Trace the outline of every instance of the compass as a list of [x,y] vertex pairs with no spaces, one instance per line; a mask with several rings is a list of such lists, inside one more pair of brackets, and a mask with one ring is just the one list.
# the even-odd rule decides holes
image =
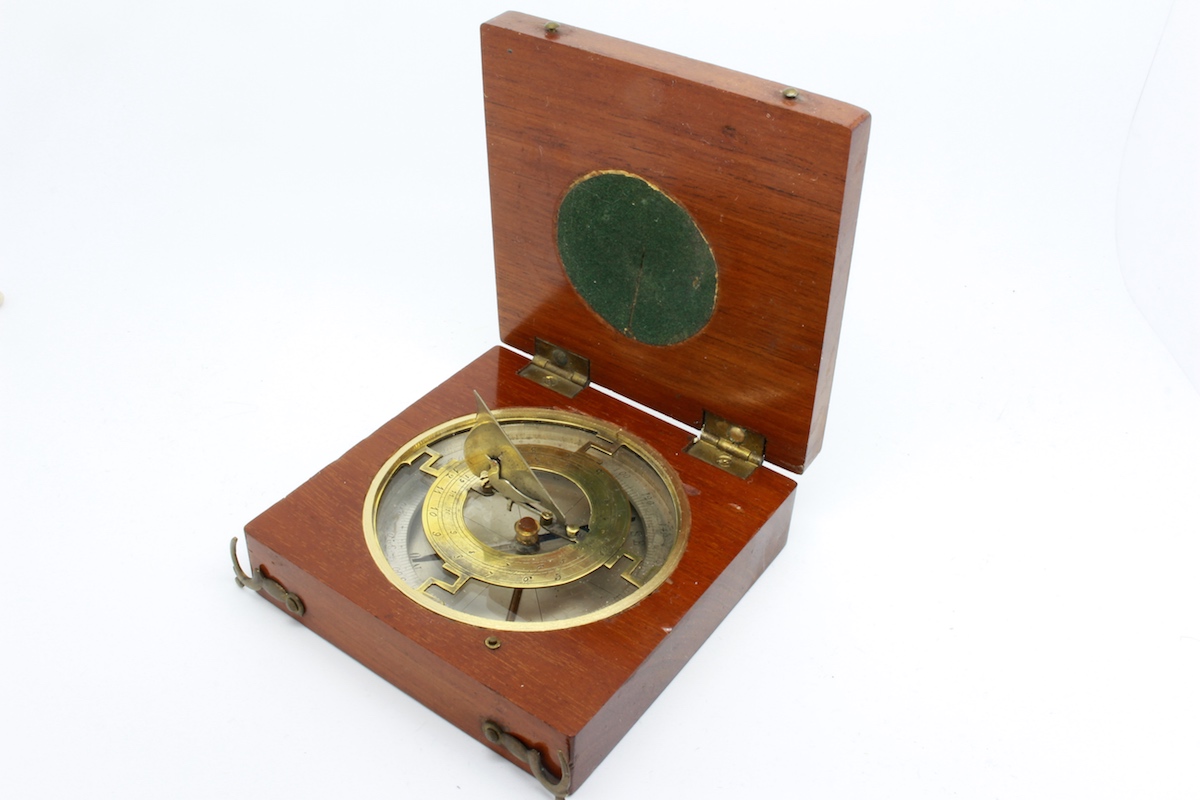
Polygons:
[[377,566],[398,589],[421,606],[451,619],[495,630],[548,630],[584,624],[621,612],[654,590],[668,577],[686,548],[690,517],[686,497],[677,474],[651,447],[618,427],[588,416],[552,409],[508,408],[492,413],[476,394],[477,413],[441,424],[409,441],[380,469],[366,497],[362,519],[366,542]]
[[[870,126],[866,111],[833,99],[511,11],[482,26],[482,66],[500,339],[246,525],[247,571],[238,564],[236,542],[230,544],[237,584],[252,589],[486,747],[527,770],[558,799],[578,788],[646,711],[784,547],[798,493],[790,472],[803,473],[822,448]],[[381,321],[381,335],[398,340],[393,369],[406,370],[408,351],[446,333]],[[445,292],[475,274],[447,254]],[[669,768],[673,743],[665,742],[660,766]]]

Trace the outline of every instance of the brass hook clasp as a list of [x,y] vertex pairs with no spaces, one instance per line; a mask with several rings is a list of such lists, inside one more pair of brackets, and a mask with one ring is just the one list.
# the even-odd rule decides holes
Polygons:
[[566,757],[562,751],[558,751],[560,766],[561,778],[557,779],[544,767],[540,752],[536,749],[529,747],[491,720],[485,720],[482,726],[483,734],[488,741],[502,746],[515,757],[525,762],[533,775],[541,785],[561,800],[569,793],[571,779],[570,770]]
[[230,550],[235,580],[239,587],[248,588],[254,591],[263,592],[284,605],[290,613],[298,617],[304,616],[305,607],[299,596],[287,590],[280,583],[265,575],[260,568],[253,569],[253,576],[249,575],[241,568],[238,558],[236,547],[238,540],[236,536],[231,539]]

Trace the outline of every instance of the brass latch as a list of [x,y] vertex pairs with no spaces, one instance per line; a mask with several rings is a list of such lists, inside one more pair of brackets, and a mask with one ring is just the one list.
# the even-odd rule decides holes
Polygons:
[[524,761],[538,782],[560,800],[566,797],[570,790],[571,776],[570,768],[566,757],[562,750],[558,752],[560,776],[557,778],[543,766],[541,755],[537,749],[529,747],[492,720],[485,720],[482,725],[482,730],[486,740],[503,747],[517,759]]
[[684,451],[743,479],[747,478],[763,463],[765,451],[765,438],[762,434],[731,422],[709,411],[705,411],[700,435]]
[[519,372],[520,375],[543,385],[569,398],[575,397],[590,382],[590,364],[587,358],[578,355],[539,338],[535,338],[535,351],[532,361]]
[[241,588],[249,588],[254,591],[262,592],[284,605],[288,611],[298,617],[304,616],[305,606],[301,599],[296,594],[289,591],[278,582],[264,574],[260,568],[253,568],[253,576],[245,574],[238,561],[236,546],[238,541],[235,536],[230,542],[230,550],[236,582]]

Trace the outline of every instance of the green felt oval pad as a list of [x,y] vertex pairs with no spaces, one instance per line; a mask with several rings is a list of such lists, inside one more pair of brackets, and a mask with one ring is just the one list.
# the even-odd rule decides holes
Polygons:
[[626,336],[649,345],[674,345],[696,334],[706,325],[714,310],[717,291],[717,265],[710,246],[687,211],[659,189],[638,176],[621,172],[594,172],[575,183],[563,199],[558,210],[557,239],[560,258],[575,290],[600,317]]

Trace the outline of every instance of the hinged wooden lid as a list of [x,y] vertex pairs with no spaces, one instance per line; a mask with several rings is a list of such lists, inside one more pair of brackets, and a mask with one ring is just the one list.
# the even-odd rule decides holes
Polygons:
[[[765,435],[767,460],[800,472],[819,451],[827,409],[866,155],[870,115],[859,108],[681,57],[510,11],[482,26],[484,86],[501,339],[530,354],[538,337],[590,359],[592,380],[697,428],[706,410]],[[659,251],[664,240],[697,255],[682,265]]]

